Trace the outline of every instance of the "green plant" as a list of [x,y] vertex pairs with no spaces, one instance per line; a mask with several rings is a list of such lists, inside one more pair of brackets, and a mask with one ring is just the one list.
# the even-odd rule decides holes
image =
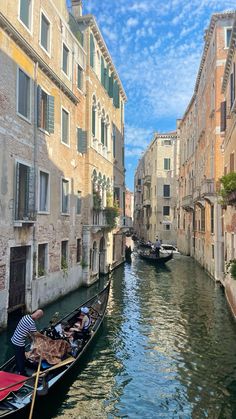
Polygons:
[[222,202],[223,204],[227,204],[228,201],[231,194],[236,191],[236,172],[231,172],[226,175],[225,175],[220,179],[221,185],[221,189],[219,193],[222,198]]
[[98,191],[94,191],[93,194],[93,208],[96,210],[101,210],[102,208],[102,200],[100,195]]
[[106,221],[109,228],[111,230],[117,226],[117,217],[119,216],[120,212],[118,205],[117,204],[112,207],[106,207],[105,210]]
[[65,257],[63,256],[62,255],[61,262],[61,268],[65,274],[66,272],[67,274],[68,268],[68,263]]
[[231,274],[232,278],[236,280],[236,259],[233,259],[229,261],[226,265],[226,272]]
[[44,276],[46,272],[44,268],[43,267],[39,265],[38,268],[38,277]]
[[111,192],[107,191],[106,196],[106,206],[108,207],[112,207],[113,205],[113,196]]

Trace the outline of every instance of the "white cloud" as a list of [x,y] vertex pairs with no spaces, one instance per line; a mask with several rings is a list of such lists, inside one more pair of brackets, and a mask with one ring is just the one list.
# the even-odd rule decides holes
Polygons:
[[127,20],[127,26],[129,27],[133,27],[137,26],[139,22],[138,23],[138,19],[131,17]]

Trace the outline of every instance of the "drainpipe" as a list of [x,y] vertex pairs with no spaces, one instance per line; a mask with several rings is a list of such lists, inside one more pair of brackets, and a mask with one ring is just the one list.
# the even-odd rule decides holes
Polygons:
[[222,256],[223,258],[222,251],[222,224],[221,211],[221,207],[216,201],[215,206],[215,279],[219,281],[220,280],[222,279],[222,265],[223,267],[222,260]]
[[[38,180],[37,167],[38,159],[38,155],[37,132],[37,89],[38,67],[38,62],[35,63],[34,72],[34,134],[33,132],[34,138],[34,159],[33,163],[34,173],[34,213],[35,215],[37,210],[36,201],[36,195]],[[31,311],[34,309],[33,304],[33,291],[32,289],[33,281],[36,275],[37,244],[36,235],[36,224],[33,224],[33,268],[30,287],[31,295],[31,302],[30,300]]]

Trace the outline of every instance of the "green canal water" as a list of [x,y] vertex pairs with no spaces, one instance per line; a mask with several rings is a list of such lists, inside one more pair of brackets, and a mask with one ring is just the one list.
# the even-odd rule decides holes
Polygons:
[[[191,258],[178,256],[162,268],[157,268],[133,257],[132,264],[122,266],[112,274],[111,290],[107,314],[101,329],[92,347],[83,359],[80,366],[61,388],[42,405],[37,406],[35,418],[149,418],[196,418],[225,419],[236,418],[236,325],[227,305],[222,288],[215,284]],[[41,325],[45,325],[55,311],[63,315],[94,294],[105,285],[102,281],[88,289],[81,289],[47,308],[46,313]],[[9,343],[10,328],[8,333],[3,333],[0,337],[2,349],[0,357],[2,362],[12,352]]]

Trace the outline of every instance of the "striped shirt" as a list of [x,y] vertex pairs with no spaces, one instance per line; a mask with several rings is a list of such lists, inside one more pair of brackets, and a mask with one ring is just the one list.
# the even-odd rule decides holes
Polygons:
[[36,332],[37,331],[36,326],[34,321],[30,315],[25,315],[19,322],[13,335],[11,339],[11,342],[15,345],[20,346],[24,346],[25,344],[25,340],[28,334],[32,332]]

